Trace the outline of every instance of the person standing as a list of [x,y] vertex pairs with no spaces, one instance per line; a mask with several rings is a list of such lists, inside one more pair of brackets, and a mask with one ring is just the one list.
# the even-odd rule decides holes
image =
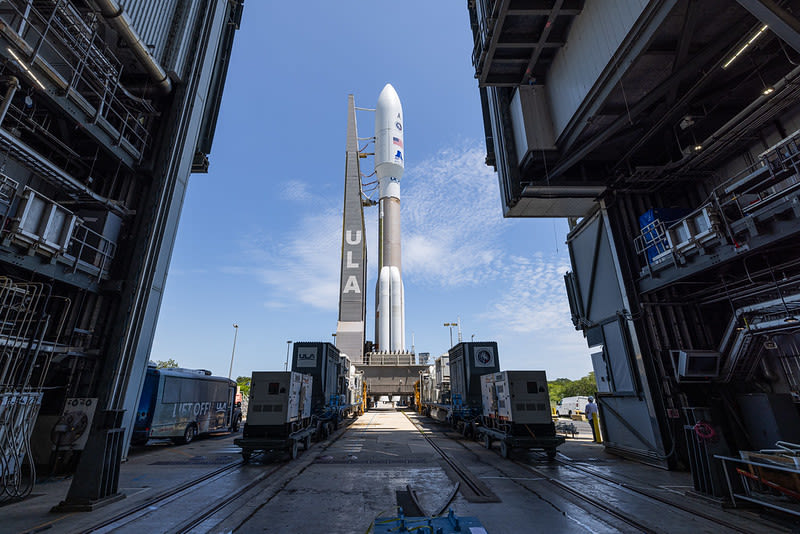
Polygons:
[[597,432],[594,419],[597,417],[598,409],[597,405],[594,401],[594,397],[590,396],[584,410],[585,415],[590,425],[592,432],[594,442],[598,442]]

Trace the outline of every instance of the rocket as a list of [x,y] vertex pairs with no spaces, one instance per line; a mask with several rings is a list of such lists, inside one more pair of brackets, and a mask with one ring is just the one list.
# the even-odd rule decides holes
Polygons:
[[375,168],[379,184],[378,277],[376,292],[376,305],[375,338],[379,351],[400,352],[405,351],[404,316],[404,290],[401,273],[400,181],[404,168],[403,119],[400,99],[391,84],[387,84],[380,93],[376,107],[375,124]]

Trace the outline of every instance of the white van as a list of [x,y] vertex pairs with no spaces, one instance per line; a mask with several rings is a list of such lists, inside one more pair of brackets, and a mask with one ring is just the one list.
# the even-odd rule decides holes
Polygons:
[[583,414],[585,407],[588,402],[588,396],[573,396],[563,398],[556,406],[556,414],[559,416],[563,416],[570,417],[574,414]]

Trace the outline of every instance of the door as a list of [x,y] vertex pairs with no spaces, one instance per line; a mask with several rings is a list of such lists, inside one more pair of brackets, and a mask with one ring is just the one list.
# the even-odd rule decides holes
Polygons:
[[598,392],[596,397],[606,446],[619,453],[661,466],[666,466],[660,429],[645,371],[633,321],[629,312],[631,308],[622,278],[612,232],[609,228],[606,211],[600,208],[596,213],[586,219],[569,234],[568,243],[573,271],[565,277],[573,320],[578,327],[585,331],[588,347],[600,349],[592,357]]

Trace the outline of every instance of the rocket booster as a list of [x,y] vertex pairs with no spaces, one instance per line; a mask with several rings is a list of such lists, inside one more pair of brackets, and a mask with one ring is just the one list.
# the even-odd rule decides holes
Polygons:
[[376,333],[375,338],[380,351],[400,352],[405,350],[404,321],[404,290],[401,275],[400,183],[404,167],[403,119],[400,99],[391,84],[387,84],[380,93],[376,107],[375,138],[375,168],[379,184],[379,255],[378,279],[376,293]]

